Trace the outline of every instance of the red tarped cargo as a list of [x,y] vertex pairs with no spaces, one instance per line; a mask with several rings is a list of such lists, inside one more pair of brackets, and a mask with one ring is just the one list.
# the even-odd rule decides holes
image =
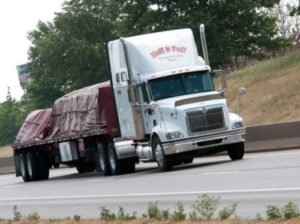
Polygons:
[[19,144],[33,142],[43,139],[47,136],[49,128],[49,126],[51,118],[51,113],[52,109],[45,109],[43,110],[37,110],[33,111],[28,115],[19,131],[19,132],[16,138],[15,144]]
[[47,139],[62,138],[75,138],[79,136],[95,135],[101,133],[104,129],[108,134],[112,134],[117,131],[116,117],[111,85],[109,81],[79,89],[62,97],[55,101],[53,108],[50,130]]

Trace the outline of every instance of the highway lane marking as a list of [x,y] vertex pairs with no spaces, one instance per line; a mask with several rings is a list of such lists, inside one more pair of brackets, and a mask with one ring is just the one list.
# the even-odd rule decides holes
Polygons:
[[34,201],[45,200],[67,200],[74,199],[72,200],[85,199],[89,199],[112,198],[121,198],[140,197],[163,196],[178,196],[191,195],[214,194],[226,194],[259,193],[267,193],[280,192],[282,193],[292,191],[300,191],[300,190],[299,186],[298,188],[276,188],[258,189],[254,189],[232,190],[226,190],[220,191],[216,190],[210,191],[203,191],[181,192],[173,192],[151,193],[147,193],[125,194],[115,194],[93,195],[86,195],[64,196],[59,196],[37,197],[24,197],[14,198],[0,199],[0,203],[20,201],[31,201],[36,200]]
[[200,175],[215,175],[222,174],[220,175],[226,174],[239,173],[243,171],[218,171],[216,172],[210,172],[200,173]]

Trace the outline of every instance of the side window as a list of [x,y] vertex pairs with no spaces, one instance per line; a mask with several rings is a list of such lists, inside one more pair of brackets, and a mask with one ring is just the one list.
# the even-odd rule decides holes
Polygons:
[[145,83],[143,83],[142,87],[141,85],[141,89],[143,100],[144,102],[149,103],[150,103],[149,95],[148,94],[147,87]]
[[130,87],[128,91],[129,99],[130,102],[134,104],[137,104],[150,103],[149,94],[148,96],[147,88],[145,83],[141,84],[143,85],[134,86]]

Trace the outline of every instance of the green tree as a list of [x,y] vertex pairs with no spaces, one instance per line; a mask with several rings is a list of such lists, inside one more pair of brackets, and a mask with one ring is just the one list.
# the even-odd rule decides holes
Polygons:
[[37,29],[29,33],[29,38],[33,46],[29,49],[30,71],[33,80],[28,87],[27,96],[37,108],[43,108],[51,106],[55,99],[73,90],[108,79],[108,69],[106,53],[106,43],[110,40],[116,38],[116,33],[115,24],[117,20],[119,6],[112,1],[103,0],[101,1],[93,0],[71,0],[65,2],[62,12],[57,13],[53,23],[49,23],[39,22]]
[[273,7],[280,0],[269,0],[265,1],[259,0],[232,0],[230,1],[216,0],[203,1],[197,0],[188,1],[182,0],[173,1],[169,0],[154,0],[140,1],[134,0],[124,1],[118,0],[122,3],[122,15],[120,21],[119,28],[120,32],[124,35],[128,34],[133,35],[155,31],[159,31],[177,28],[189,27],[193,29],[197,42],[199,38],[198,31],[199,24],[203,22],[206,26],[209,52],[212,66],[216,66],[229,63],[239,56],[257,57],[262,55],[267,51],[273,51],[278,50],[286,44],[284,39],[276,37],[276,18],[272,17],[265,9]]
[[70,91],[108,79],[107,42],[120,36],[127,36],[166,30],[188,27],[193,29],[196,41],[199,42],[198,28],[200,23],[205,23],[210,60],[212,67],[231,63],[241,56],[252,57],[260,57],[280,50],[289,43],[283,38],[277,36],[276,23],[276,18],[270,15],[269,10],[280,0],[210,0],[206,1],[194,0],[189,1],[183,0],[148,0],[144,1],[134,0],[69,0],[64,3],[62,11],[58,13],[52,23],[40,22],[35,30],[29,33],[29,38],[33,46],[29,50],[30,70],[33,81],[28,87],[27,98],[36,108],[43,108],[51,106],[56,99]]
[[6,101],[0,104],[0,144],[1,146],[13,143],[18,132],[20,125],[17,121],[17,119],[19,111],[19,103],[15,100],[8,97]]

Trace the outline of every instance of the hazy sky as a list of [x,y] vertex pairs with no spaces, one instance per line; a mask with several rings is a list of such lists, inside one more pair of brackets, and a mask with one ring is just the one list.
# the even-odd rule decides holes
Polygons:
[[39,20],[44,21],[52,21],[54,17],[54,12],[60,12],[63,0],[5,0],[0,2],[0,29],[1,27],[0,41],[0,102],[4,101],[7,94],[8,85],[10,87],[12,96],[18,100],[21,96],[23,91],[19,85],[18,76],[16,66],[18,65],[27,63],[27,51],[30,45],[30,43],[27,38],[27,33],[35,29]]

